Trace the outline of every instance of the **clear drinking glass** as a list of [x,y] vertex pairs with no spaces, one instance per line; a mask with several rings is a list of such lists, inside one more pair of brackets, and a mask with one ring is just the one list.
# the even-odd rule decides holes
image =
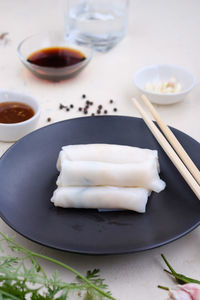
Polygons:
[[67,38],[69,38],[81,44],[92,46],[95,50],[105,52],[115,46],[124,36],[126,32],[128,20],[128,14],[129,0],[65,0],[65,30]]

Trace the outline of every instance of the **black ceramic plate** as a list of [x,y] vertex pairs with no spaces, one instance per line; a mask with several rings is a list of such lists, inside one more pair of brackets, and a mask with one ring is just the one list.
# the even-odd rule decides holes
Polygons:
[[[61,122],[44,127],[28,135],[12,146],[3,156],[0,161],[0,213],[4,221],[15,230],[24,236],[34,241],[54,248],[77,253],[98,254],[118,254],[135,252],[150,249],[170,242],[186,234],[199,225],[200,221],[200,203],[158,144],[142,120],[138,118],[111,116],[73,119]],[[64,144],[110,143],[134,146],[153,149],[158,149],[161,169],[161,178],[167,182],[166,190],[158,194],[154,193],[150,196],[145,215],[129,211],[113,212],[98,212],[97,210],[69,209],[55,208],[50,201],[53,192],[56,187],[55,183],[58,173],[56,169],[56,162],[59,151]],[[198,167],[200,167],[200,144],[190,137],[174,128],[173,131]]]

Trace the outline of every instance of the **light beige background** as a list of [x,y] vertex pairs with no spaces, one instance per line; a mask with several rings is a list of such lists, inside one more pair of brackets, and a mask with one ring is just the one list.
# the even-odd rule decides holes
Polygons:
[[[200,106],[200,61],[199,57],[200,41],[200,20],[199,16],[200,4],[199,0],[170,0],[166,1],[160,0],[139,0],[131,1],[129,28],[125,39],[111,51],[105,54],[96,53],[90,64],[78,77],[58,83],[50,83],[36,78],[26,70],[18,59],[16,49],[20,41],[29,35],[54,29],[63,30],[63,9],[61,1],[45,0],[19,0],[15,1],[7,0],[0,0],[0,32],[9,32],[9,41],[7,45],[0,44],[0,88],[28,93],[36,97],[41,103],[42,111],[38,127],[45,126],[47,117],[51,117],[53,122],[69,118],[83,116],[77,109],[81,102],[81,96],[83,92],[97,105],[102,103],[109,108],[108,100],[113,97],[119,115],[139,116],[136,110],[130,101],[131,97],[139,95],[133,84],[133,75],[139,68],[151,63],[169,63],[181,65],[189,69],[195,75],[197,82],[195,87],[186,100],[178,104],[167,106],[157,106],[158,111],[167,123],[181,130],[200,141],[200,124],[199,120]],[[87,269],[100,268],[102,276],[105,277],[115,297],[121,300],[167,299],[167,293],[157,288],[158,284],[173,286],[173,282],[163,270],[163,264],[160,257],[161,252],[165,253],[168,258],[178,271],[200,279],[200,231],[198,227],[190,234],[168,245],[149,251],[130,255],[95,257],[70,254],[57,251],[35,244],[16,234],[16,240],[31,249],[62,260],[84,273]],[[73,103],[76,108],[69,113],[59,110],[58,106],[60,102],[67,104]],[[1,231],[10,235],[15,233],[1,220],[0,225]],[[12,144],[6,143],[0,143],[0,155]],[[72,275],[61,271],[62,277],[67,280],[73,279]],[[49,272],[53,270],[52,266],[48,264],[46,266]]]

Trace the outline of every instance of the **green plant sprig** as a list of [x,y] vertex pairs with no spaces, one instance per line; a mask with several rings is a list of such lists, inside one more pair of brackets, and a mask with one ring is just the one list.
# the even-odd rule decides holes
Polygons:
[[[108,286],[104,283],[104,279],[99,278],[99,270],[95,269],[92,271],[88,271],[86,276],[84,276],[70,266],[48,256],[31,251],[15,242],[15,241],[2,233],[0,233],[2,237],[0,244],[1,245],[3,241],[6,241],[10,249],[15,252],[18,256],[7,255],[9,256],[0,256],[0,300],[9,299],[17,300],[28,299],[27,295],[31,296],[31,300],[62,300],[69,299],[68,297],[69,293],[73,292],[84,293],[84,300],[109,299],[115,300],[115,299],[108,290]],[[78,282],[67,283],[63,282],[58,276],[57,271],[49,278],[38,261],[38,259],[46,260],[71,272],[76,276]]]
[[200,281],[186,276],[182,274],[176,272],[169,263],[165,256],[163,255],[165,254],[161,254],[161,256],[166,264],[170,271],[169,271],[165,269],[163,270],[165,271],[174,277],[178,283],[182,284],[187,283],[195,283],[200,284]]

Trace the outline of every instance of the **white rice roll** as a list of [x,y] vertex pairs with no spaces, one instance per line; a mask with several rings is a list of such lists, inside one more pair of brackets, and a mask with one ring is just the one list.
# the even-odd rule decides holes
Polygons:
[[59,187],[55,190],[51,201],[56,206],[64,208],[76,208],[109,209],[123,209],[136,211],[141,213],[145,213],[146,205],[148,199],[149,191],[145,189],[141,188],[132,188],[116,187],[106,186],[98,187]]
[[66,160],[73,161],[94,161],[123,164],[124,163],[132,163],[145,161],[149,159],[155,159],[157,163],[157,167],[159,168],[158,159],[158,154],[157,150],[153,150],[140,148],[136,147],[122,145],[108,144],[83,144],[79,145],[73,145],[63,146],[58,158],[57,164],[57,168],[60,172],[62,161]]
[[158,192],[159,192],[165,188],[165,183],[160,179],[157,168],[156,162],[153,158],[141,163],[117,164],[101,162],[87,161],[63,161],[60,174],[57,180],[57,185],[62,187],[73,186],[108,186],[131,187],[141,187]]

